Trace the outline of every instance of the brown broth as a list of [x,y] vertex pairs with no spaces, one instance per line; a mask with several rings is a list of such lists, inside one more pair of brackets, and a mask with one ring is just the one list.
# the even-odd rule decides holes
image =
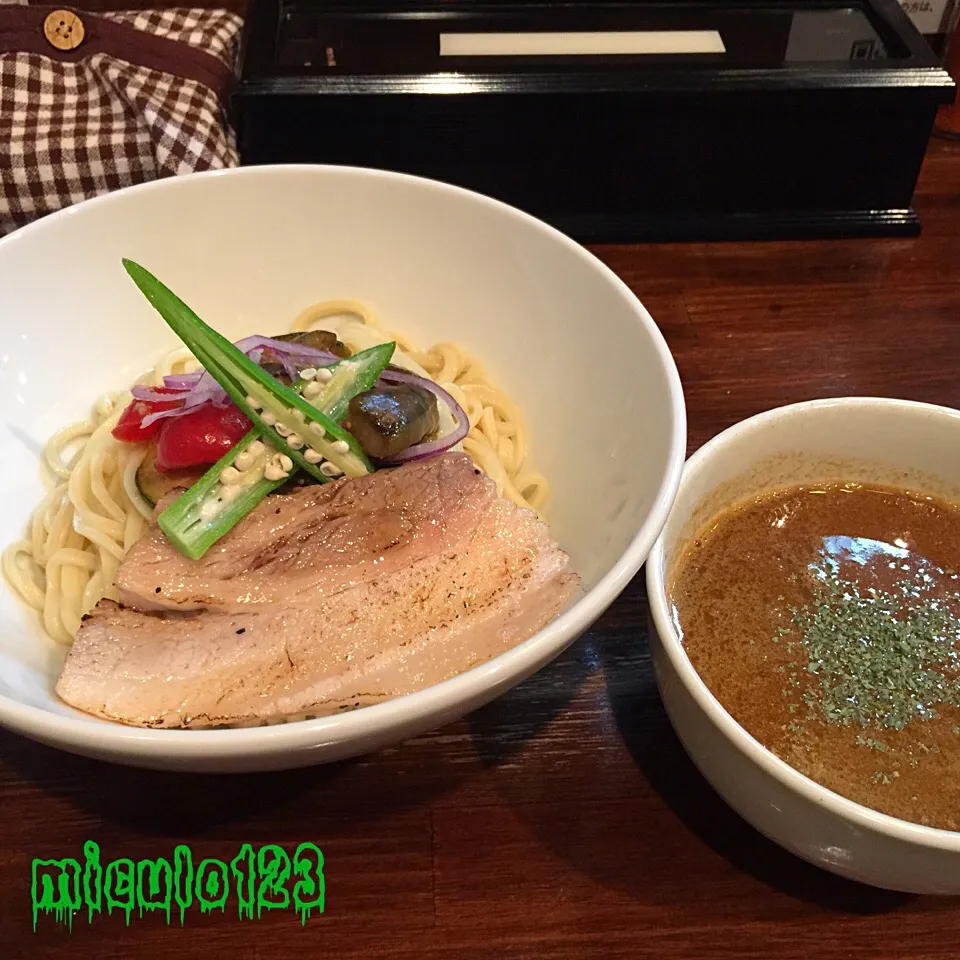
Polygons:
[[[904,820],[954,830],[960,829],[960,708],[960,665],[960,506],[937,498],[875,485],[832,484],[789,488],[740,505],[713,519],[693,540],[674,564],[667,584],[672,613],[693,666],[726,710],[755,738],[797,770],[847,798]],[[823,612],[818,628],[797,620],[795,611],[806,606],[813,613]],[[825,584],[840,584],[838,606],[824,608]],[[838,609],[852,613],[833,634],[819,628],[833,626]],[[883,597],[896,602],[891,617],[878,612]],[[896,629],[904,641],[885,646]]]

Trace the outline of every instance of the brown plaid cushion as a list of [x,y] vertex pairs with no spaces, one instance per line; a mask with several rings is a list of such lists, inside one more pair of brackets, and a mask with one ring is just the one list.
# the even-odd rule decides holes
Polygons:
[[52,12],[71,8],[44,6],[0,6],[0,235],[65,206],[114,189],[157,178],[237,165],[234,137],[224,116],[223,97],[231,78],[241,24],[241,18],[224,10],[181,9],[93,14],[75,10],[83,25],[83,40],[74,50],[57,50],[44,35],[44,24]]

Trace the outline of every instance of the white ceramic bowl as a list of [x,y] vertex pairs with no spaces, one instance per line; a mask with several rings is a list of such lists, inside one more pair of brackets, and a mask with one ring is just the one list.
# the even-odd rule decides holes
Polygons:
[[527,414],[532,457],[554,487],[546,518],[583,579],[585,592],[567,611],[528,641],[478,668],[421,692],[339,716],[263,728],[214,731],[153,731],[128,728],[88,717],[60,703],[52,690],[64,653],[42,633],[37,617],[14,598],[5,582],[0,589],[0,724],[40,741],[86,755],[134,765],[218,771],[278,769],[322,762],[367,752],[445,723],[491,700],[553,659],[602,613],[638,571],[665,520],[679,481],[685,450],[685,416],[680,382],[669,350],[649,314],[621,281],[583,248],[534,218],[477,194],[427,180],[361,169],[277,165],[171,179],[101,197],[45,219],[0,241],[0,289],[3,299],[0,357],[0,459],[5,469],[0,510],[0,541],[17,540],[44,490],[38,454],[51,432],[87,413],[95,396],[109,389],[122,389],[177,341],[126,276],[120,258],[131,257],[156,274],[213,326],[232,337],[285,330],[303,307],[319,299],[347,297],[369,301],[386,325],[423,345],[457,339],[476,355]]
[[911,487],[954,499],[960,498],[960,412],[940,407],[890,399],[844,398],[789,405],[751,418],[718,435],[688,460],[669,520],[648,559],[646,577],[654,629],[651,633],[654,662],[662,698],[675,730],[696,765],[724,799],[763,834],[799,856],[834,873],[875,886],[916,893],[960,894],[960,833],[915,825],[877,812],[843,798],[795,771],[748,734],[723,708],[692,667],[669,614],[664,581],[685,541],[724,506],[774,488],[805,482],[855,480]]

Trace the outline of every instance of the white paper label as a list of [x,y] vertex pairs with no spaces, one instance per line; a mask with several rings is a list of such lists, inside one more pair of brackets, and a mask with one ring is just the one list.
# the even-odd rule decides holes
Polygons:
[[923,34],[934,34],[940,32],[942,23],[948,4],[948,0],[899,0],[902,9],[907,13],[917,30]]
[[709,54],[725,53],[725,47],[718,31],[636,31],[612,32],[553,32],[483,33],[444,33],[440,35],[440,56],[531,56]]

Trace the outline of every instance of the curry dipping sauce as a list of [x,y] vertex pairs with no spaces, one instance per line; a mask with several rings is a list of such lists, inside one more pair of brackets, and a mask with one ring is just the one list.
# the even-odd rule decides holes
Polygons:
[[960,505],[919,493],[878,486],[849,483],[787,488],[730,508],[702,529],[675,562],[667,581],[671,613],[693,666],[718,700],[743,728],[792,767],[840,795],[892,816],[933,827],[960,830],[960,550]]

